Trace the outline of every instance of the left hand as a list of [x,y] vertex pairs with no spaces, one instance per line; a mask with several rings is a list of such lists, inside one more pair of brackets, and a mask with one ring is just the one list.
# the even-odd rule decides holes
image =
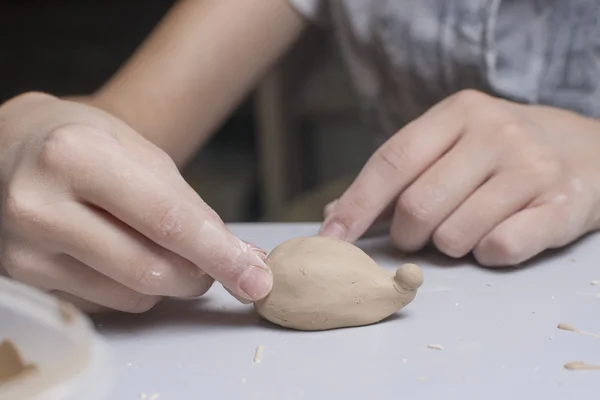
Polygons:
[[393,215],[390,233],[396,245],[403,251],[416,251],[432,240],[439,250],[452,257],[461,257],[472,251],[479,263],[489,266],[516,265],[547,249],[564,246],[586,233],[600,228],[600,121],[551,107],[521,105],[469,90],[450,96],[398,132],[375,152],[348,190],[326,210],[326,217],[321,234],[353,241],[359,238],[375,220]]

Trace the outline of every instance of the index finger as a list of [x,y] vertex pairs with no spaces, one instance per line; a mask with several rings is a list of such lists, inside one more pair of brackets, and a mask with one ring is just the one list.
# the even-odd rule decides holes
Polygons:
[[[80,149],[70,149],[70,170],[79,173],[67,172],[77,195],[108,212],[159,245],[189,260],[237,295],[255,301],[267,295],[272,285],[272,275],[263,260],[254,252],[250,246],[233,235],[211,209],[198,197],[196,202],[189,197],[179,192],[157,175],[134,160],[117,144],[101,143],[91,152]],[[85,170],[84,179],[80,175]]]
[[319,234],[353,242],[361,237],[376,219],[397,197],[404,190],[426,170],[456,142],[463,130],[464,118],[460,113],[454,112],[449,100],[445,100],[399,131],[378,149],[369,159],[355,180],[329,211]]

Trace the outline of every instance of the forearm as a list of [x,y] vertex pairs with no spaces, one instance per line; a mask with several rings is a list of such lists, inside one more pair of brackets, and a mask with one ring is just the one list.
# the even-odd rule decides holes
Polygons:
[[302,18],[293,10],[286,0],[258,0],[248,1],[226,0],[180,0],[139,49],[117,74],[93,96],[93,103],[122,119],[154,143],[169,153],[178,164],[182,164],[209,136],[227,115],[253,87],[257,81],[300,35],[304,25]]

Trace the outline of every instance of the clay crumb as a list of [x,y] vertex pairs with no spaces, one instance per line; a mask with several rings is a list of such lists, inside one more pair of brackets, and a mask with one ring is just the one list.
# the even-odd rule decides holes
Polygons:
[[600,280],[592,280],[590,283],[590,285],[595,286],[600,286]]
[[484,284],[488,287],[492,287],[492,285],[493,284],[489,283]]
[[260,345],[256,347],[254,358],[254,363],[259,364],[261,363],[262,359],[262,355],[264,350],[264,346]]
[[577,259],[576,258],[572,258],[569,260],[573,263],[577,262]]
[[442,345],[438,344],[430,344],[426,346],[428,347],[426,348],[438,350],[442,350],[443,349]]
[[33,364],[27,364],[24,360],[15,344],[9,340],[0,341],[0,384],[22,377],[29,373],[37,371],[37,367]]
[[574,371],[579,370],[600,370],[600,365],[597,365],[587,364],[581,361],[577,361],[573,362],[565,363],[564,367],[565,369]]
[[593,333],[580,330],[579,330],[575,328],[569,324],[565,323],[561,323],[557,325],[557,328],[562,330],[569,331],[580,334],[595,337],[600,337],[600,335],[598,334]]
[[76,308],[70,303],[61,300],[59,303],[58,310],[62,320],[66,324],[68,325],[74,322],[78,312]]

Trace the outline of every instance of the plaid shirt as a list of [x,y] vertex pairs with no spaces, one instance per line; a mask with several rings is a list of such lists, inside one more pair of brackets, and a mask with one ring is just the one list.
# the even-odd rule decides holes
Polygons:
[[448,95],[465,88],[475,89],[516,102],[550,105],[593,117],[600,117],[600,0],[288,0],[308,18],[330,26],[336,35],[351,76],[368,114],[387,137]]

